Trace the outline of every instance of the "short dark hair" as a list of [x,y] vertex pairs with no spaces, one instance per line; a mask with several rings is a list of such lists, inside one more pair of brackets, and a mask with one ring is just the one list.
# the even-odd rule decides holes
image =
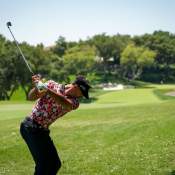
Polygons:
[[89,93],[88,93],[90,88],[92,87],[90,86],[88,80],[86,80],[84,76],[80,75],[78,75],[73,83],[74,84],[79,85],[77,86],[81,89],[80,90],[85,98],[89,99]]

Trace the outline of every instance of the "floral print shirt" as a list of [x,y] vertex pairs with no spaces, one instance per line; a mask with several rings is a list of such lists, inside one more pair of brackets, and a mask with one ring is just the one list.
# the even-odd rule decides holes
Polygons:
[[[64,107],[60,104],[59,104],[48,94],[47,94],[40,98],[39,98],[34,106],[30,115],[31,118],[36,122],[42,126],[42,127],[47,128],[57,119],[61,117],[66,114],[66,113],[72,111],[70,110],[64,109]],[[59,84],[51,80],[49,80],[46,84],[48,88],[54,90],[55,92],[60,93],[66,97],[72,104],[72,110],[74,110],[78,108],[79,107],[79,103],[77,98],[72,98],[65,96],[64,91],[61,84]]]

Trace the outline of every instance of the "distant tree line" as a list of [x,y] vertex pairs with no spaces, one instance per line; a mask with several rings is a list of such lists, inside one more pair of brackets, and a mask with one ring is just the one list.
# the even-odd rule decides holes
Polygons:
[[[30,45],[26,42],[20,43],[20,47],[33,70],[36,74],[39,73],[47,79],[54,79],[55,81],[67,83],[69,82],[78,74],[84,75],[94,84],[105,82],[110,82],[139,80],[153,82],[175,82],[175,35],[171,33],[163,31],[156,31],[152,34],[146,34],[139,36],[121,35],[119,34],[111,36],[104,34],[99,34],[85,40],[80,40],[77,42],[70,42],[61,36],[57,39],[54,46],[46,47],[42,44],[35,46]],[[9,100],[14,92],[20,85],[26,94],[26,99],[31,86],[31,75],[23,61],[14,43],[8,40],[2,35],[0,35],[0,100]]]

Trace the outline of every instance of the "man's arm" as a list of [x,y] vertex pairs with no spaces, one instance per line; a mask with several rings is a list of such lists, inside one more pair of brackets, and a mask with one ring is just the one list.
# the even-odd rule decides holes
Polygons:
[[72,109],[72,102],[69,100],[63,95],[59,93],[57,93],[54,91],[50,89],[47,89],[47,93],[53,98],[54,98],[54,99],[57,103],[62,105],[65,109],[70,110]]
[[37,90],[40,88],[35,87],[29,92],[28,99],[31,100],[35,100],[42,97],[43,96],[47,93],[50,94],[51,97],[54,98],[54,99],[57,103],[62,105],[65,109],[70,110],[72,109],[72,104],[71,100],[69,100],[62,95],[63,94],[57,93],[51,89],[48,89],[45,85],[41,83],[42,84],[38,84],[40,81],[40,77],[38,75],[34,75],[33,77],[32,75],[32,79],[33,85],[37,86],[36,85],[36,84],[42,86],[43,86],[43,90]]
[[61,94],[57,93],[54,91],[50,89],[39,91],[38,90],[36,87],[32,89],[31,89],[28,95],[28,99],[31,100],[37,100],[37,99],[42,97],[43,96],[47,93],[53,98],[54,98],[54,99],[57,103],[62,105],[65,109],[70,110],[72,109],[72,103]]
[[40,83],[41,76],[37,75],[33,75],[35,76],[32,76],[32,81],[33,87],[30,91],[28,95],[28,99],[31,100],[35,100],[39,98],[40,98],[46,94],[47,90],[46,89],[38,90],[40,89],[36,86],[39,86],[39,81]]
[[37,91],[39,90],[35,87],[32,89],[31,89],[28,95],[28,99],[31,100],[35,100],[39,98],[40,98],[46,94],[47,90]]

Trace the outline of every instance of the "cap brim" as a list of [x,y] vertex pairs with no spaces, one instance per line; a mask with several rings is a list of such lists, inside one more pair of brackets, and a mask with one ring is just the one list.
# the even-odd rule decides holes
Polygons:
[[86,89],[85,90],[80,87],[82,86],[79,86],[80,90],[85,98],[88,99],[89,99],[89,96],[88,91],[90,87],[86,87]]
[[81,91],[83,95],[86,99],[89,99],[89,95],[87,91]]

